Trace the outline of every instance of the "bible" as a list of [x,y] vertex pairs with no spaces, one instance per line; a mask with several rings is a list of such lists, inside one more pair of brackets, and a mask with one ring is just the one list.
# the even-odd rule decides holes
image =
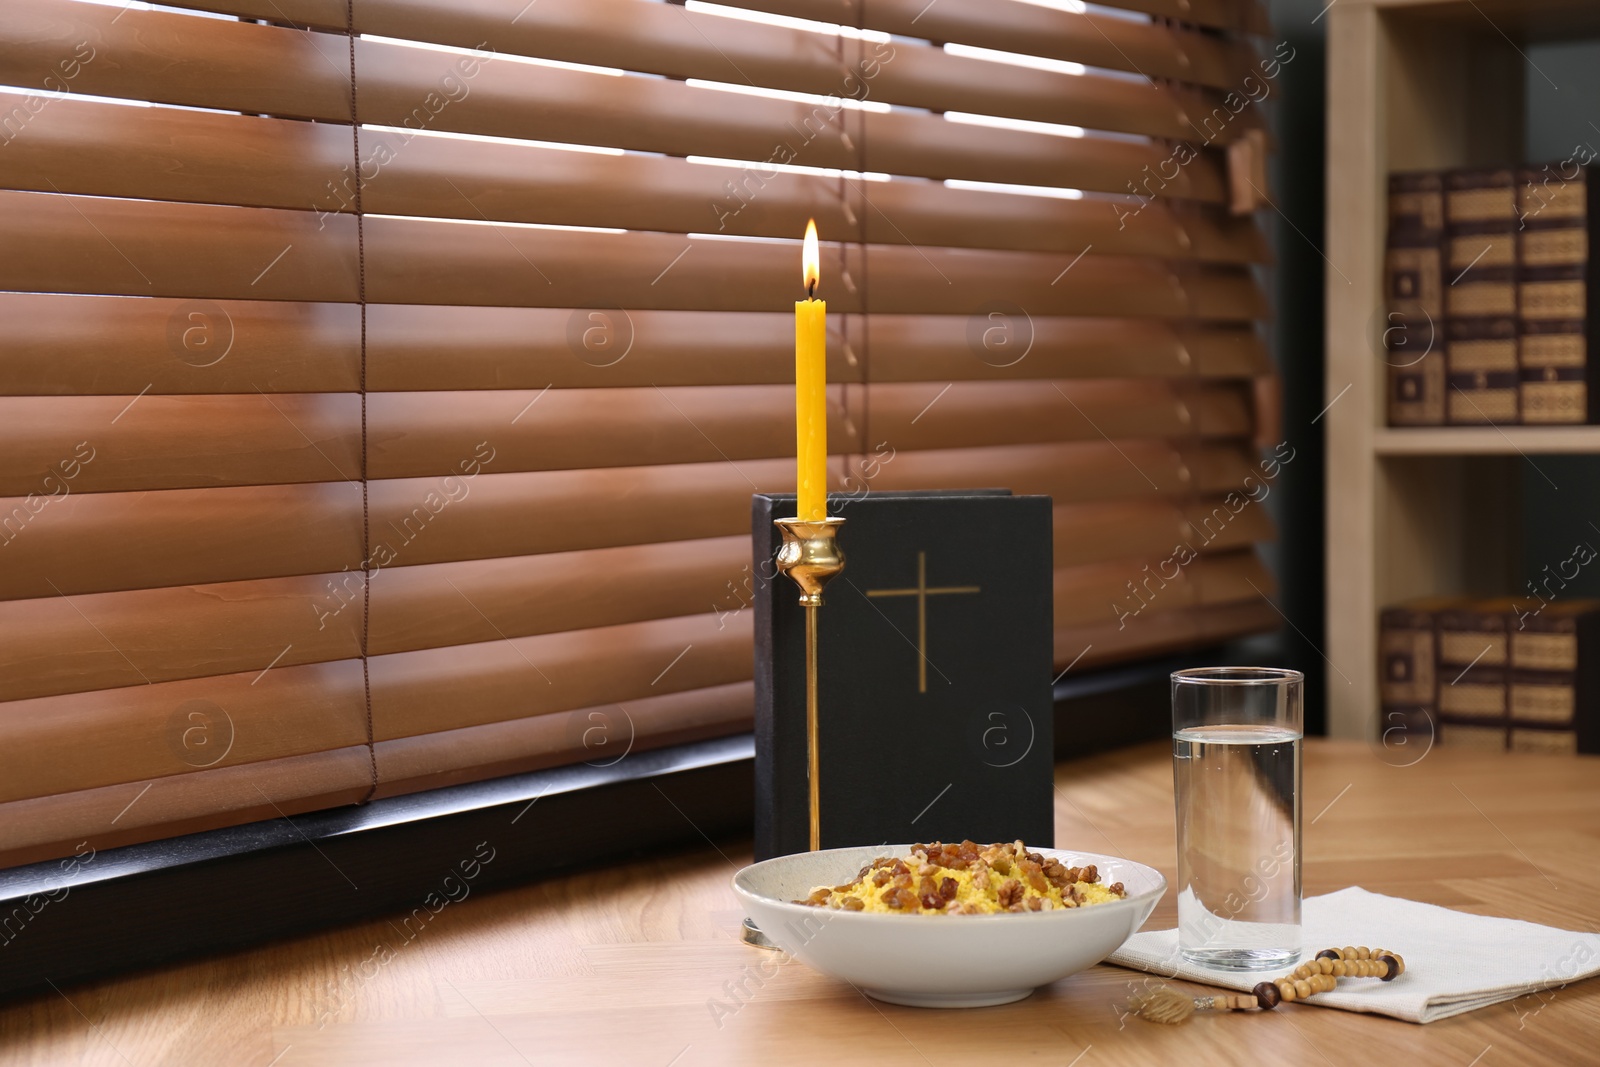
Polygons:
[[[846,567],[827,587],[819,616],[820,847],[890,844],[921,840],[1054,840],[1052,513],[1050,498],[980,490],[960,492],[872,492],[861,498],[830,497],[829,512],[847,520],[838,535]],[[757,860],[807,850],[809,828],[803,615],[796,586],[771,563],[781,540],[772,520],[795,514],[794,496],[756,495],[752,505],[753,565],[755,569],[755,852]]]

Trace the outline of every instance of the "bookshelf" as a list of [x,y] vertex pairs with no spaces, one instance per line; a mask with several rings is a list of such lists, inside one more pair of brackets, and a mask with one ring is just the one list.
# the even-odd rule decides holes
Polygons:
[[1546,427],[1507,426],[1497,430],[1474,427],[1450,427],[1407,429],[1378,428],[1373,435],[1373,451],[1376,456],[1423,456],[1600,454],[1600,425]]
[[1600,36],[1600,4],[1592,0],[1336,0],[1327,10],[1329,40],[1326,319],[1326,472],[1328,724],[1333,737],[1372,737],[1377,713],[1377,616],[1381,606],[1405,598],[1438,594],[1501,595],[1519,588],[1515,510],[1520,506],[1519,479],[1540,479],[1539,455],[1600,453],[1600,426],[1387,428],[1381,334],[1385,324],[1382,279],[1389,171],[1501,164],[1522,159],[1527,44]]

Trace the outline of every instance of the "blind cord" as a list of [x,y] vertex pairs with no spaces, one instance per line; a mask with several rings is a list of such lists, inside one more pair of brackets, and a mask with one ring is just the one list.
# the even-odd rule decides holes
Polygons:
[[368,751],[371,780],[370,788],[360,802],[366,804],[375,795],[379,782],[376,758],[369,656],[371,606],[371,566],[368,460],[367,359],[367,310],[361,166],[356,68],[356,39],[353,16],[354,0],[346,0],[346,21],[350,82],[350,107],[353,153],[353,196],[358,248],[358,301],[360,324],[359,357],[360,433],[360,468],[362,507],[362,573],[363,605],[360,648],[365,710],[366,745]]
[[[856,109],[858,134],[855,146],[857,165],[856,183],[859,194],[859,211],[855,211],[861,276],[859,285],[862,324],[860,342],[862,413],[860,433],[861,474],[865,477],[870,457],[877,454],[871,442],[870,346],[871,320],[869,309],[869,275],[866,221],[868,206],[864,185],[866,170],[866,130],[867,112],[864,107]],[[856,65],[853,73],[863,85],[862,101],[868,96],[864,84],[864,59],[865,39],[862,32],[865,20],[864,2],[854,2],[857,34],[855,40]],[[845,208],[847,213],[852,210],[847,201]]]
[[[841,217],[854,224],[860,275],[854,291],[859,295],[861,327],[859,366],[861,373],[859,409],[860,417],[857,459],[853,475],[847,462],[845,472],[847,485],[852,479],[861,482],[860,488],[866,488],[869,454],[872,450],[870,439],[870,321],[867,302],[866,194],[860,187],[866,170],[865,137],[866,112],[864,108],[852,109],[844,107],[842,101],[836,117],[846,150],[854,153],[857,165],[855,181],[860,193],[861,211],[854,210],[851,205],[849,178],[841,166],[838,182]],[[858,33],[854,39],[855,67],[848,66],[844,34],[836,37],[836,54],[847,85],[853,76],[859,84],[862,77],[864,40],[860,32],[864,27],[864,12],[859,2],[845,0],[855,11],[854,22]],[[841,343],[846,352],[851,352],[851,314],[839,316]],[[845,381],[840,387],[844,398],[845,423],[849,425],[851,385]],[[841,271],[848,271],[847,240],[841,243]],[[851,139],[849,117],[853,110],[857,115],[857,136]],[[841,86],[841,98],[854,98],[854,91],[846,91]],[[863,84],[862,101],[868,97]]]

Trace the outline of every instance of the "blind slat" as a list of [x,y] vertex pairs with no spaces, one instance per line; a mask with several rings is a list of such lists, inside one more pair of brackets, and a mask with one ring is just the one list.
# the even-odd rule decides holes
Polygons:
[[655,696],[621,703],[467,727],[381,742],[375,746],[381,783],[376,796],[386,796],[538,770],[582,761],[603,768],[629,755],[655,748],[750,730],[753,722],[753,687],[749,681]]
[[184,397],[150,396],[0,397],[0,497],[59,496],[75,492],[253,485],[359,479],[361,470],[360,397],[347,393]]
[[[75,844],[93,833],[97,849],[354,802],[366,794],[370,785],[369,757],[365,745],[281,760],[190,771],[158,779],[111,833],[106,831],[104,812],[123,806],[144,787],[140,784],[119,784],[88,791],[13,801],[0,809],[0,864],[15,865],[72,854]],[[1273,627],[1277,617],[1271,606],[1257,599],[1152,615],[1118,631],[1100,625],[1056,628],[1056,664],[1063,667],[1081,653],[1079,668],[1104,666],[1164,650],[1205,648],[1229,638]],[[429,756],[417,754],[431,743],[426,734],[376,744],[381,767],[388,747],[409,749],[398,766],[413,766]],[[650,737],[650,726],[636,718],[641,736]],[[585,709],[572,719],[593,723]],[[463,780],[485,776],[457,770]],[[451,758],[441,752],[436,758],[443,764]],[[707,690],[694,690],[696,699]]]
[[1203,555],[1181,566],[1171,555],[1154,559],[1125,559],[1082,567],[1056,569],[1054,581],[1055,624],[1057,628],[1100,625],[1117,631],[1161,615],[1189,608],[1242,601],[1257,595],[1251,584],[1267,595],[1274,591],[1270,574],[1251,549],[1214,555]]
[[[235,582],[0,602],[0,702],[245,671],[270,663],[281,667],[358,656],[362,629],[362,580],[358,571]],[[755,586],[746,536],[384,568],[373,579],[370,645],[374,655],[671,617],[694,605],[724,620],[750,608]],[[1169,499],[1151,498],[1054,508],[1054,559],[1059,567],[1137,558],[1167,558],[1182,544],[1197,552],[1238,549],[1273,536],[1266,510],[1212,498],[1186,505]],[[1139,577],[1138,568],[1125,568],[1124,580]]]
[[[125,591],[32,601],[0,601],[0,701],[159,682],[344,659],[359,655],[364,598],[359,570],[294,577]],[[640,621],[699,612],[732,618],[750,599],[748,538],[731,537],[383,569],[372,577],[369,647],[377,655]]]
[[[82,595],[27,601],[0,601],[0,702],[247,671],[266,665],[289,666],[350,658],[359,654],[362,604],[359,571]],[[383,654],[705,612],[726,620],[746,610],[753,601],[755,584],[746,537],[732,537],[390,568],[373,578],[370,649]],[[1165,559],[1183,544],[1201,553],[1242,548],[1273,536],[1267,511],[1214,497],[1191,504],[1151,497],[1127,501],[1065,505],[1054,509],[1054,561],[1061,568],[1136,558]],[[1124,567],[1124,581],[1141,577],[1136,567]]]
[[0,530],[10,566],[0,572],[0,599],[29,599],[89,592],[313,573],[359,567],[362,558],[360,485],[346,481],[315,484],[148,492],[53,495],[0,499]]
[[[906,35],[961,42],[1016,52],[1053,56],[1116,69],[1142,70],[1151,76],[1185,77],[1183,57],[1206,57],[1208,52],[1194,41],[1195,33],[1180,30],[1173,36],[1169,61],[1177,70],[1150,69],[1143,64],[1159,60],[1162,50],[1154,41],[1142,47],[1155,28],[1149,22],[1094,15],[1073,15],[1028,4],[990,0],[942,0],[931,9],[923,9],[917,0],[725,0],[729,6]],[[1114,0],[1100,5],[1213,28],[1264,32],[1265,21],[1253,0]],[[1098,39],[1101,49],[1118,53],[1133,48],[1117,63],[1101,51],[1086,59],[1074,52],[1057,53],[1053,50],[1089,46]]]
[[1158,654],[1216,648],[1229,639],[1270,630],[1282,623],[1271,605],[1252,594],[1251,600],[1156,614],[1130,621],[1128,626],[1120,630],[1099,625],[1059,627],[1055,630],[1056,664],[1064,667],[1081,653],[1077,669],[1104,667]]
[[[0,395],[91,395],[273,393],[357,390],[359,317],[354,305],[0,293],[0,315],[9,325],[0,343]],[[368,384],[374,390],[595,388],[789,383],[792,379],[793,315],[782,312],[716,312],[371,305],[368,311]],[[829,381],[837,382],[955,381],[1029,378],[1256,377],[1271,371],[1264,344],[1253,328],[1140,320],[1016,315],[1008,318],[829,314]],[[116,337],[116,360],[105,359],[108,337]]]
[[[10,866],[73,855],[80,845],[92,839],[95,850],[255,821],[265,821],[360,801],[371,789],[370,753],[364,745],[268,761],[173,774],[150,783],[124,783],[10,802],[0,807],[0,866]],[[127,808],[112,826],[104,813]]]
[[[549,0],[530,6],[508,24],[504,4],[494,0],[459,0],[453,3],[416,3],[409,0],[370,0],[355,7],[355,28],[359,33],[473,48],[489,47],[495,52],[641,72],[678,79],[699,79],[834,97],[849,97],[937,111],[960,111],[1160,137],[1230,141],[1244,128],[1260,128],[1260,117],[1250,109],[1234,116],[1224,107],[1221,95],[1182,83],[1038,69],[958,55],[913,40],[865,41],[691,11],[680,6],[631,0]],[[347,20],[343,5],[321,5],[320,15],[302,20],[284,13],[277,0],[213,5],[228,12],[342,32]],[[1218,127],[1205,131],[1194,121],[1217,110],[1226,118]],[[619,35],[614,27],[625,22],[630,32]]]
[[[0,285],[14,291],[345,301],[355,298],[354,220],[307,213],[9,192],[0,203]],[[366,223],[367,295],[374,302],[427,302],[460,306],[625,307],[632,309],[770,310],[772,293],[795,291],[794,242],[750,242],[656,234],[597,234],[381,218]],[[1266,300],[1248,271],[1238,266],[1179,271],[1158,260],[1086,255],[1078,270],[1064,256],[882,245],[825,245],[823,276],[835,278],[828,306],[889,314],[982,314],[999,300],[1037,315],[1112,315],[1239,320],[1266,316]],[[871,276],[870,291],[855,281]]]
[[[297,300],[354,300],[357,269],[353,219],[300,212],[0,192],[0,286],[14,291]],[[367,296],[372,302],[660,309],[769,310],[775,293],[800,292],[793,265],[798,242],[721,240],[648,233],[587,233],[377,217],[366,222]],[[999,300],[1038,315],[1119,315],[1235,321],[1266,317],[1266,299],[1248,269],[1216,266],[1179,272],[1161,260],[1090,254],[1075,266],[1068,257],[1000,251],[827,244],[822,259],[830,308],[848,312],[982,314]]]
[[[181,774],[206,766],[239,765],[364,743],[367,727],[360,660],[342,660],[23,700],[0,705],[0,734],[20,740],[0,754],[0,799],[9,801]],[[750,680],[750,614],[722,621],[708,614],[369,657],[373,737],[382,740]],[[214,751],[193,732],[197,726],[228,747]]]
[[[462,462],[490,455],[495,473],[776,459],[792,453],[794,433],[793,389],[778,385],[586,390],[373,393],[367,399],[368,477],[382,479],[460,475]],[[358,397],[346,393],[257,396],[0,398],[0,494],[7,496],[279,484],[359,479],[362,412]],[[1248,393],[1243,385],[1209,385],[1192,389],[1160,379],[1133,381],[871,384],[858,394],[855,414],[845,411],[842,387],[834,387],[828,442],[835,453],[976,446],[1183,435],[1194,431],[1205,437],[1248,436],[1252,426]],[[871,421],[875,442],[863,442],[861,423]]]
[[[1255,221],[1204,204],[1178,209],[1161,198],[1124,204],[1103,199],[1075,200],[956,188],[919,180],[851,181],[841,199],[840,179],[761,166],[711,165],[663,156],[593,154],[532,145],[468,141],[391,131],[363,131],[363,207],[369,213],[792,238],[795,217],[814,216],[823,234],[860,234],[870,243],[996,248],[1077,254],[1087,246],[1114,253],[1231,263],[1264,262],[1270,253]],[[344,212],[354,209],[350,132],[339,125],[63,99],[50,101],[49,121],[26,126],[0,153],[0,185],[34,191]],[[28,96],[0,91],[0,116],[26,110]]]
[[1035,445],[899,452],[891,462],[864,467],[855,459],[845,490],[924,490],[1003,485],[1017,493],[1050,495],[1058,504],[1094,500],[1120,500],[1152,494],[1225,493],[1238,488],[1256,467],[1249,450],[1233,444],[1182,447],[1166,441],[1103,442],[1063,446]]
[[[0,395],[37,396],[172,394],[354,392],[359,389],[359,307],[349,304],[257,300],[220,302],[171,298],[115,297],[0,292],[0,319],[8,324],[0,345]],[[447,360],[432,348],[438,376],[447,381]],[[369,373],[374,362],[369,342]],[[554,364],[553,352],[541,362]]]
[[9,741],[0,757],[0,801],[10,801],[182,774],[208,764],[234,766],[366,744],[366,725],[360,660],[343,660],[307,666],[139,685],[119,689],[46,697],[0,704],[0,731]]
[[[365,745],[257,763],[192,770],[152,780],[136,812],[131,807],[112,834],[105,832],[103,811],[124,803],[118,795],[137,791],[142,785],[117,785],[14,802],[0,806],[0,865],[28,863],[72,852],[74,844],[92,836],[99,849],[160,836],[194,832],[253,819],[270,819],[359,800],[370,789],[370,759]],[[582,709],[379,742],[373,746],[382,784],[376,796],[387,796],[584,761],[604,766],[624,751],[633,753],[749,729],[752,716],[752,689],[748,682],[650,697],[626,704]],[[51,850],[56,842],[68,842],[64,850]]]
[[[33,501],[0,498],[0,526],[11,566],[0,572],[0,600],[332,572],[361,565],[361,487],[348,481],[316,484],[68,495]],[[378,568],[735,535],[746,532],[751,492],[793,492],[794,462],[786,459],[524,473],[492,473],[493,463],[479,461],[478,475],[373,481],[370,485],[371,561]],[[1015,492],[1051,495],[1058,503],[1235,490],[1254,467],[1243,445],[1180,448],[1159,440],[1093,441],[1075,443],[909,451],[846,478],[844,457],[830,457],[830,486],[847,491],[1010,486]]]
[[[184,773],[200,767],[245,764],[360,744],[366,733],[359,660],[344,660],[0,703],[0,732],[16,742],[0,754],[0,803]],[[748,681],[751,614],[703,614],[374,656],[370,659],[373,732],[380,741]],[[1141,600],[1122,586],[1141,579],[1140,560],[1058,569],[1055,579],[1055,625],[1118,627],[1158,615],[1247,599],[1255,588],[1271,593],[1271,577],[1250,550],[1196,558],[1170,579],[1143,579]]]
[[[942,0],[932,9],[911,0],[873,0],[842,4],[837,0],[734,0],[726,5],[837,25],[858,26],[907,37],[958,43],[1223,88],[1233,88],[1254,61],[1248,49],[1235,42],[1186,27],[983,0]],[[507,26],[502,7],[490,0],[462,4],[441,0],[369,0],[355,8],[357,31],[471,48],[489,39],[499,51],[545,56],[550,32],[573,24],[573,18],[537,20],[530,9]],[[723,50],[739,39],[767,45],[784,40],[765,26],[744,30],[743,39],[721,17],[678,9],[668,18],[640,4],[612,1],[592,7],[597,18],[655,19],[639,24],[638,34],[654,44],[664,32],[697,30]],[[190,7],[328,30],[343,30],[347,22],[342,0],[205,0]],[[573,43],[591,48],[620,46],[590,31]],[[740,60],[738,69],[720,71],[732,81],[765,57],[758,53]],[[1200,22],[1222,8],[1209,0],[1202,0]],[[627,60],[614,57],[578,60],[627,67]]]
[[[1174,151],[1161,144],[1106,138],[1078,138],[952,123],[937,115],[906,111],[850,113],[848,134],[829,106],[745,95],[661,78],[627,77],[506,61],[487,61],[375,41],[357,44],[360,120],[369,124],[757,161],[769,160],[936,178],[1062,186],[1124,194],[1151,174],[1170,170],[1160,195],[1223,204],[1227,196],[1220,151],[1197,145],[1199,155],[1176,166]],[[44,89],[56,62],[83,41],[118,58],[116,63],[84,62],[72,86],[76,93],[337,122],[350,120],[347,45],[341,36],[151,11],[118,10],[64,0],[12,0],[0,13],[0,83]],[[477,63],[469,83],[459,64]]]

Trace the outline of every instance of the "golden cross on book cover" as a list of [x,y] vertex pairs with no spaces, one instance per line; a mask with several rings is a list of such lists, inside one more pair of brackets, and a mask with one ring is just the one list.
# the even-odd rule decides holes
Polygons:
[[[837,535],[847,563],[824,591],[826,607],[818,611],[817,724],[820,848],[919,840],[1053,840],[1052,757],[1052,508],[1048,496],[1014,496],[1003,489],[941,492],[880,492],[829,499],[829,512],[848,520]],[[756,495],[752,515],[755,600],[755,851],[758,859],[808,850],[809,806],[804,617],[795,586],[773,563],[782,539],[773,520],[796,513],[793,495]]]

